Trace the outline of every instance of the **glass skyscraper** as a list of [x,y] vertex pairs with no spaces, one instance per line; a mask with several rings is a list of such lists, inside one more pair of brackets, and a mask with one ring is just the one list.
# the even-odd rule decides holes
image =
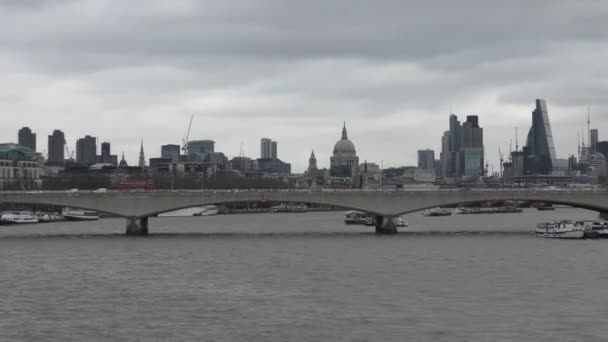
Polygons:
[[525,174],[551,174],[556,156],[553,138],[545,100],[537,99],[535,109],[532,113],[532,123],[523,152],[524,152],[524,164]]

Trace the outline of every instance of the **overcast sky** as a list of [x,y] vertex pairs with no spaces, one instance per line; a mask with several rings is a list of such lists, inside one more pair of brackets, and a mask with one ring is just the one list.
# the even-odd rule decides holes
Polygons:
[[261,136],[278,141],[279,158],[291,163],[293,172],[303,172],[312,148],[321,167],[329,167],[329,158],[345,120],[360,159],[392,166],[415,164],[417,149],[430,148],[439,152],[442,132],[448,129],[449,108],[461,117],[477,113],[484,130],[487,157],[498,165],[498,146],[507,151],[517,125],[522,146],[529,128],[535,98],[546,98],[559,158],[576,152],[577,134],[586,126],[587,104],[591,105],[592,125],[600,129],[600,140],[608,138],[608,6],[605,1],[516,0],[506,1],[305,0],[137,1],[4,0],[0,2],[0,65],[1,141],[16,141],[17,129],[29,125],[38,135],[38,151],[47,150],[47,136],[54,129],[63,129],[70,149],[78,137],[89,134],[112,143],[113,154],[124,152],[129,163],[136,163],[141,138],[148,158],[160,156],[160,144],[181,143],[191,114],[195,114],[190,139],[214,139],[217,149],[230,158],[239,154],[241,141],[247,156],[259,158]]

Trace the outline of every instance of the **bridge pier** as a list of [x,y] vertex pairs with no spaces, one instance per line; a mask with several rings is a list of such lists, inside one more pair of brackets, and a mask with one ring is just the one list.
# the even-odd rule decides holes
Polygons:
[[383,216],[377,215],[375,218],[376,224],[376,228],[375,230],[376,234],[397,234],[398,232],[397,228],[394,222],[394,217],[388,216]]
[[148,224],[148,217],[143,217],[139,218],[135,217],[131,217],[127,219],[126,235],[147,235],[149,231]]

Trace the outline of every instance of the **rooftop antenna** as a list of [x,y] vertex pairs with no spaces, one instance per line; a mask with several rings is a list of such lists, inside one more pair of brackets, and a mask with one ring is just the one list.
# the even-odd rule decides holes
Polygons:
[[590,122],[590,105],[588,105],[588,118],[587,122],[588,126],[588,141],[590,148],[592,143],[591,140]]
[[577,134],[577,142],[578,156],[580,160],[581,152],[581,141],[580,136],[578,131]]
[[515,127],[515,136],[516,146],[516,150],[514,151],[518,152],[519,151],[518,138],[518,129],[519,128]]

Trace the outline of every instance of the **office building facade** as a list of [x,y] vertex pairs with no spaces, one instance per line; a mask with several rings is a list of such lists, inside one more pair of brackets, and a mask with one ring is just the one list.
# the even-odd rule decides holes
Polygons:
[[528,134],[526,144],[523,150],[524,154],[524,171],[526,175],[531,175],[535,174],[548,175],[552,174],[553,163],[556,158],[554,143],[546,103],[543,99],[536,99],[536,109],[532,113],[532,125]]
[[96,155],[97,147],[97,138],[87,135],[85,137],[77,140],[76,145],[76,161],[80,163],[92,164],[97,163],[97,153]]
[[48,136],[48,161],[55,162],[63,162],[65,159],[65,137],[64,133],[60,130],[54,130],[52,134]]
[[32,130],[28,127],[22,127],[18,132],[18,144],[21,146],[27,147],[28,148],[34,152],[36,152],[36,134],[32,132]]

